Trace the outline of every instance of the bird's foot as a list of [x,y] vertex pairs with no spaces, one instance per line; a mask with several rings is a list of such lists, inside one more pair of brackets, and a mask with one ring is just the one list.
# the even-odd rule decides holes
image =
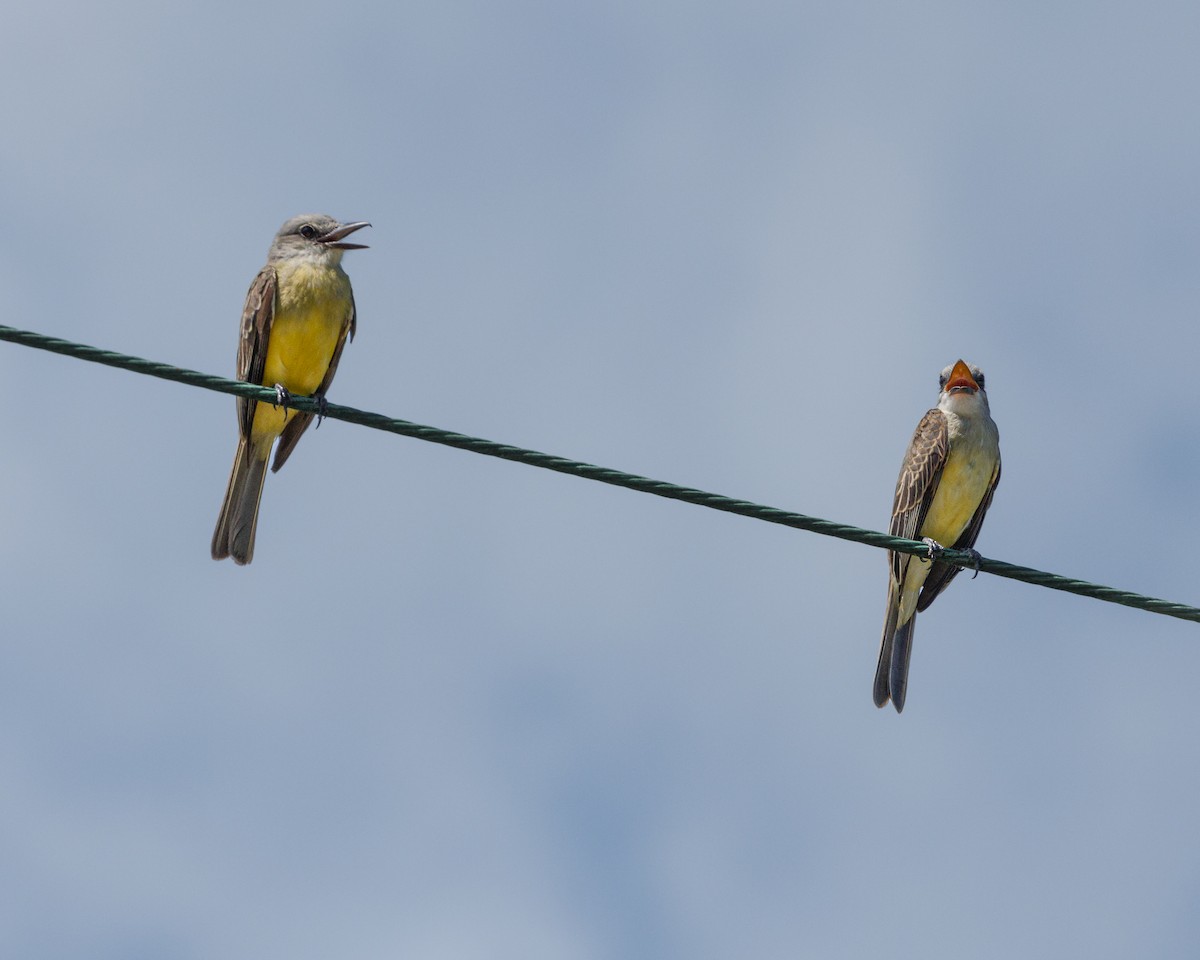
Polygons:
[[966,548],[963,552],[967,553],[971,558],[972,562],[971,567],[973,571],[972,579],[975,579],[980,571],[980,565],[983,558],[979,552],[973,548]]
[[276,401],[272,406],[275,408],[282,407],[286,410],[291,402],[291,393],[281,384],[277,382],[274,386]]
[[946,549],[939,543],[931,537],[923,537],[922,542],[926,545],[928,552],[927,560],[933,561]]
[[328,404],[327,400],[323,394],[316,394],[313,398],[317,408],[316,413],[316,429],[320,427],[322,421],[326,415]]

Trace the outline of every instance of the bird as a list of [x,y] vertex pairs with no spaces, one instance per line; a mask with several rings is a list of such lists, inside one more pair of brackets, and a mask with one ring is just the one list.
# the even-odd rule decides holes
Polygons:
[[872,697],[879,708],[891,701],[898,713],[904,708],[916,615],[928,608],[961,568],[935,560],[938,552],[946,546],[972,552],[1002,472],[998,428],[991,417],[983,372],[961,359],[941,371],[939,403],[921,419],[905,454],[896,487],[889,532],[899,538],[924,540],[929,550],[928,558],[889,550],[888,598]]
[[237,397],[238,446],[210,548],[215,561],[230,557],[239,565],[250,564],[254,554],[256,527],[266,469],[273,445],[280,439],[271,470],[281,469],[314,416],[288,407],[290,394],[313,396],[322,407],[346,343],[355,336],[356,310],[350,280],[340,264],[345,251],[367,247],[344,239],[370,223],[361,221],[343,223],[323,214],[307,214],[288,219],[276,233],[263,266],[249,288],[242,314],[237,360],[237,379],[276,389],[278,404]]

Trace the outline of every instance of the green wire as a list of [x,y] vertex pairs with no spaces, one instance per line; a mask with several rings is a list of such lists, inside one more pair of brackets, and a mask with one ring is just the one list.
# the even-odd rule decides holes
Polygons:
[[[326,417],[567,474],[751,518],[904,553],[927,556],[929,550],[924,543],[691,488],[531,450],[329,403],[323,412]],[[277,401],[274,389],[203,373],[0,325],[0,339],[31,347],[215,391],[270,403]],[[1156,598],[987,558],[978,558],[978,571],[1181,619],[1200,622],[1200,608]],[[974,569],[976,559],[969,552],[947,549],[938,555],[939,561]],[[317,403],[309,397],[293,396],[288,404],[301,412],[318,413]]]

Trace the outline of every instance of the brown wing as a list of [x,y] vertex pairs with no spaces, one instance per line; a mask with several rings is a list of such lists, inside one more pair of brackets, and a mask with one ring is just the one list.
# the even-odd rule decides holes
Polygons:
[[[963,533],[952,546],[958,550],[965,550],[973,547],[980,532],[985,515],[990,506],[994,492],[1000,479],[1001,465],[998,457],[994,473],[986,493]],[[949,564],[935,562],[922,588],[917,605],[917,611],[924,611],[959,572],[962,568]]]
[[[268,342],[275,309],[277,280],[274,268],[268,265],[259,272],[248,291],[241,322],[241,329],[237,361],[237,379],[261,385],[263,381]],[[249,438],[257,401],[238,397],[237,402],[238,419],[242,437]]]
[[[948,429],[945,415],[937,408],[928,411],[919,423],[906,453],[897,483],[889,532],[894,536],[909,539],[916,539],[935,494],[949,450]],[[892,574],[900,582],[904,565],[909,555],[891,552]]]
[[[281,434],[272,466],[272,471],[278,471],[286,461],[313,418],[313,414],[297,413],[288,423]],[[356,308],[351,291],[349,314],[343,324],[342,331],[326,372],[314,395],[323,398],[331,384],[337,369],[341,355],[347,341],[353,339],[356,331]]]

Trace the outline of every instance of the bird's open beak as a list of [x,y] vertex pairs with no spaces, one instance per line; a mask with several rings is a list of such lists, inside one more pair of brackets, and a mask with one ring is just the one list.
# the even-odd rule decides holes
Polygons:
[[966,390],[973,393],[979,391],[979,385],[972,375],[966,363],[960,359],[955,363],[945,387],[946,392],[953,392],[959,390]]
[[344,250],[357,249],[366,249],[368,245],[340,242],[343,238],[364,227],[372,226],[367,222],[353,222],[340,225],[323,236],[319,237],[317,241],[331,248]]

